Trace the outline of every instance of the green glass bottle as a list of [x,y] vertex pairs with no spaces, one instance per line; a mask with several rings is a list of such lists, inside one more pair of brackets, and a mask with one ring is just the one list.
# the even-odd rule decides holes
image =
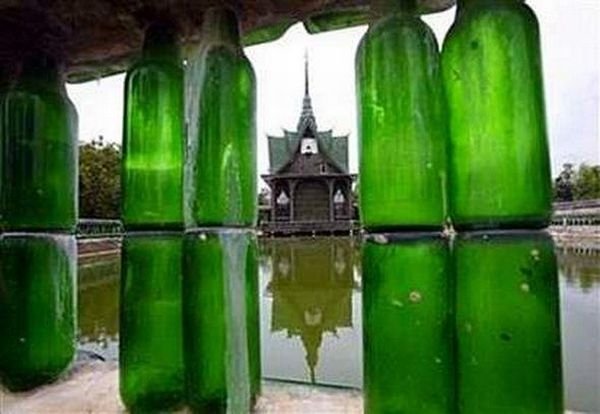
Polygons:
[[128,71],[125,83],[125,108],[123,142],[122,185],[122,219],[126,229],[175,229],[183,227],[183,192],[184,124],[184,80],[176,29],[169,23],[159,22],[150,25],[146,32],[141,59]]
[[240,45],[238,22],[235,14],[227,9],[212,8],[205,13],[202,31],[202,43],[192,59],[188,73],[188,151],[186,164],[185,193],[185,220],[187,229],[200,226],[253,226],[256,220],[256,148],[255,115],[255,78],[253,70]]
[[0,382],[11,391],[25,391],[54,380],[64,372],[73,359],[75,352],[76,316],[76,273],[77,247],[75,237],[66,235],[32,234],[21,233],[13,235],[4,234],[0,239],[0,338]]
[[77,116],[74,106],[68,98],[65,90],[62,71],[57,59],[42,52],[24,59],[17,82],[0,96],[0,124],[1,184],[0,203],[1,225],[6,230],[51,230],[74,231],[78,215],[77,210]]
[[8,62],[6,62],[2,59],[0,59],[0,94],[10,87],[12,77],[11,74],[14,71],[11,71],[11,66],[14,66],[14,64],[12,65]]
[[251,376],[252,364],[249,357],[254,357],[255,347],[248,347],[249,339],[247,329],[248,318],[247,313],[246,293],[249,261],[250,232],[242,230],[215,230],[186,234],[185,243],[184,287],[183,292],[184,356],[186,371],[187,403],[194,412],[215,414],[222,413],[249,413],[253,389]]
[[458,338],[457,358],[460,412],[465,414],[476,413],[554,414],[563,413],[562,396],[558,274],[552,239],[544,232],[486,232],[461,235],[456,242],[454,254],[457,289],[456,327]]
[[453,322],[454,289],[449,250],[446,240],[434,235],[408,233],[391,235],[370,235],[363,247],[363,318],[364,404],[365,413],[455,413],[455,372]]
[[181,299],[182,281],[182,235],[175,233],[142,233],[128,233],[123,240],[121,272],[119,365],[120,363],[120,391],[122,399],[128,409],[134,412],[157,412],[170,410],[179,407],[184,400],[183,338],[181,317],[182,309]]
[[360,205],[363,224],[367,229],[442,229],[445,218],[445,204],[447,120],[444,112],[438,46],[433,32],[416,14],[415,1],[386,0],[377,10],[383,16],[371,24],[359,46],[356,58],[357,94],[359,129]]
[[532,10],[525,5],[523,0],[459,0],[456,20],[445,40],[442,56],[442,65],[450,119],[449,202],[450,213],[454,226],[459,229],[512,228],[540,228],[548,225],[551,215],[551,178],[546,126],[538,23]]
[[255,237],[250,236],[247,256],[246,259],[246,284],[245,288],[246,296],[246,312],[247,318],[246,322],[247,330],[250,385],[251,405],[253,407],[261,393],[261,382],[262,378],[261,359],[260,333],[259,274],[257,254],[258,247],[257,242]]

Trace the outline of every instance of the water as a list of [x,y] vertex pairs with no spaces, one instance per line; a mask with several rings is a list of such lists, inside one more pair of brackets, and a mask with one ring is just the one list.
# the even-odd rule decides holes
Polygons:
[[78,276],[79,280],[78,289],[78,327],[79,349],[84,351],[90,357],[100,357],[106,360],[118,361],[118,315],[120,268],[120,257],[116,255],[106,257],[104,256],[93,259],[80,259]]
[[[260,241],[260,291],[262,372],[265,378],[344,387],[362,388],[362,361],[361,278],[360,253],[358,241],[348,238],[317,238],[313,239],[270,239]],[[600,330],[600,255],[582,255],[559,249],[558,254],[560,277],[562,344],[565,408],[579,412],[600,412]],[[119,256],[103,257],[87,259],[79,263],[79,327],[80,349],[89,357],[116,360],[118,347],[118,312]]]

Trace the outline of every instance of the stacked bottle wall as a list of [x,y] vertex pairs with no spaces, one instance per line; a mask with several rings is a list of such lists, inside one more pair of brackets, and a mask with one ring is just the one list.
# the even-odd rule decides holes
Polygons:
[[[445,41],[440,74],[436,45],[430,30],[414,16],[415,1],[376,0],[372,4],[385,15],[370,26],[356,54],[360,144],[360,201],[364,227],[371,231],[440,228],[446,216],[444,206],[448,198],[450,218],[457,230],[493,229],[489,234],[461,233],[454,249],[454,265],[433,285],[436,251],[420,252],[428,243],[406,242],[407,234],[371,234],[363,248],[364,295],[365,412],[374,413],[404,409],[427,412],[502,412],[507,411],[562,412],[557,284],[552,241],[546,233],[519,233],[516,229],[546,227],[551,213],[550,171],[546,134],[538,26],[533,12],[520,0],[458,0],[457,18]],[[439,341],[421,340],[429,325],[424,322],[422,290],[444,287],[452,291],[456,282],[456,327],[444,330],[439,322]],[[423,371],[429,358],[422,358],[435,342],[442,347],[430,351],[441,355],[443,346],[452,349],[454,334],[458,337],[455,361],[441,383],[440,370]],[[447,390],[409,399],[420,391],[408,392],[427,372],[439,375],[427,379],[428,384],[444,385]],[[448,196],[445,191],[445,135],[449,135]],[[420,323],[410,335],[400,336],[397,326],[411,327],[409,322]],[[384,275],[407,269],[407,277],[392,279]],[[424,359],[417,374],[412,374],[410,363]],[[446,298],[449,309],[455,302],[439,291],[436,298]],[[406,359],[410,361],[394,370],[390,365]],[[385,329],[377,329],[379,322],[391,318]],[[384,368],[377,359],[388,352]],[[412,312],[410,321],[403,321],[402,313]],[[495,233],[498,228],[514,229],[500,235]],[[449,399],[434,399],[443,394]],[[447,129],[444,111],[449,119]]]
[[442,229],[445,223],[447,120],[443,105],[443,91],[437,42],[432,31],[417,15],[417,1],[373,0],[371,8],[375,16],[360,44],[356,55],[356,71],[359,135],[360,205],[363,225],[369,232],[394,231],[399,233],[370,233],[363,245],[363,309],[364,407],[365,413],[406,412],[447,413],[454,412],[455,401],[452,317],[453,294],[447,242],[441,235],[426,232]]
[[184,77],[176,27],[167,21],[156,21],[146,29],[141,59],[128,71],[125,83],[125,105],[123,139],[122,184],[122,221],[126,231],[122,249],[120,308],[120,396],[128,409],[135,411],[169,411],[184,404],[183,342],[181,308],[182,284],[183,207],[184,111]]
[[551,181],[546,131],[538,23],[534,14],[521,0],[459,0],[456,20],[445,40],[442,56],[443,73],[450,120],[449,200],[451,217],[455,227],[460,230],[483,228],[540,228],[548,225],[551,215]]
[[235,13],[227,9],[213,8],[205,12],[200,45],[190,56],[186,80],[187,142],[184,193],[184,218],[186,227],[183,306],[184,312],[184,338],[187,402],[196,412],[248,412],[260,392],[260,344],[258,306],[258,275],[253,228],[256,221],[256,199],[255,75],[240,45],[239,24]]
[[458,231],[486,229],[486,233],[468,232],[459,235],[454,250],[457,284],[457,313],[459,410],[466,413],[520,411],[547,413],[562,413],[560,338],[556,265],[551,237],[544,232],[524,232],[517,229],[543,228],[548,225],[551,215],[551,182],[546,131],[538,23],[532,10],[521,0],[458,0],[457,18],[444,43],[442,62],[445,90],[450,118],[449,201],[452,222]]
[[368,230],[395,229],[427,230],[442,229],[445,220],[446,148],[446,115],[444,110],[438,47],[433,31],[416,15],[415,3],[410,1],[384,0],[379,7],[372,6],[380,15],[369,27],[358,48],[356,59],[360,170],[360,205],[363,224]]
[[54,56],[42,47],[27,51],[16,72],[16,78],[3,82],[0,94],[0,227],[3,233],[0,238],[0,334],[3,338],[0,345],[0,380],[8,389],[23,391],[54,380],[68,367],[75,354],[76,298],[75,294],[77,249],[74,236],[70,235],[75,229],[77,218],[77,117],[75,109],[66,94],[59,56]]

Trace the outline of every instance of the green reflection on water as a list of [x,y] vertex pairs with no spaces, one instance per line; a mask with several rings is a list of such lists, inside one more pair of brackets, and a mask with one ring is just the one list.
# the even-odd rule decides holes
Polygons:
[[119,296],[120,266],[120,258],[118,254],[109,256],[99,256],[93,259],[80,260],[78,275],[79,282],[78,289],[78,327],[80,347],[101,355],[105,359],[117,360],[116,350],[118,337],[118,318]]
[[585,293],[592,293],[600,289],[600,254],[581,254],[575,251],[568,249],[560,249],[557,253],[559,268],[560,272],[566,280],[568,285],[579,289]]

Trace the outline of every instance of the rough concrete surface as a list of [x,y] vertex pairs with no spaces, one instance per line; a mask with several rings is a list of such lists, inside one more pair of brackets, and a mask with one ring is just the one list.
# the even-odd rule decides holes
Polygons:
[[[243,33],[248,35],[258,30],[272,31],[280,36],[291,24],[321,15],[327,17],[330,13],[365,12],[371,3],[367,0],[146,0],[56,0],[48,1],[0,0],[0,72],[4,68],[10,75],[14,70],[12,66],[16,54],[33,44],[65,55],[69,80],[79,82],[93,79],[126,70],[140,51],[143,28],[150,22],[167,16],[178,24],[184,44],[193,44],[198,41],[203,12],[209,7],[227,5],[238,10]],[[431,12],[445,9],[453,5],[455,0],[417,0],[421,12]]]
[[[65,377],[54,383],[26,393],[13,394],[0,390],[0,414],[103,414],[124,413],[125,411],[119,397],[118,386],[118,368],[115,362],[92,361],[84,364],[77,364]],[[343,413],[362,413],[362,397],[360,391],[266,381],[263,384],[263,395],[259,400],[256,407],[256,413],[312,413],[316,414]]]
[[[93,361],[77,362],[69,373],[63,378],[54,383],[26,393],[13,394],[0,390],[0,414],[109,414],[126,413],[120,400],[118,388],[118,367],[116,362]],[[262,395],[255,408],[256,414],[298,414],[302,413],[321,414],[362,413],[362,394],[359,390],[314,386],[273,381],[264,381]],[[566,412],[566,414],[583,414],[585,413]]]

